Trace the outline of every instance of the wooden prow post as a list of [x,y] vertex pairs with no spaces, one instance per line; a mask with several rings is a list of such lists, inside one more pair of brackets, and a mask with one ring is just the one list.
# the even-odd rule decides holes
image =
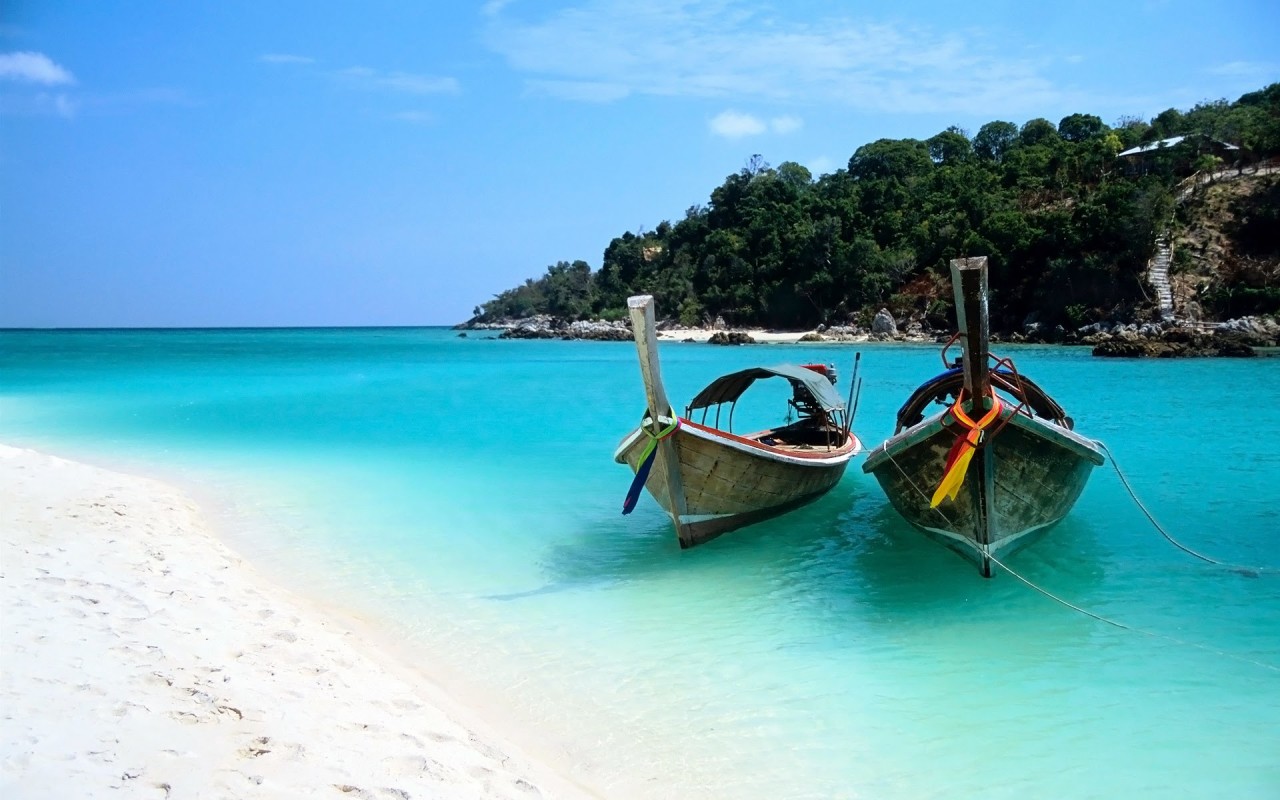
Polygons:
[[974,414],[980,414],[989,407],[990,382],[988,369],[989,351],[989,328],[987,256],[955,259],[950,262],[955,299],[958,329],[962,335],[964,380],[966,394],[972,403]]
[[[668,426],[659,421],[659,415],[677,418],[677,412],[669,403],[662,381],[658,352],[653,296],[641,295],[628,298],[628,307],[638,354],[649,414],[652,420],[651,433],[658,433]],[[658,441],[656,457],[660,462],[665,478],[670,513],[682,548],[692,547],[696,542],[681,520],[687,509],[674,437],[669,436]]]
[[653,297],[648,295],[629,297],[628,304],[633,333],[638,351],[641,373],[649,411],[654,423],[653,432],[658,432],[664,427],[658,420],[659,415],[675,415],[667,397],[662,382],[656,335],[656,326]]
[[[987,256],[955,259],[950,262],[955,299],[958,329],[962,335],[965,394],[970,398],[969,415],[976,420],[990,408],[989,339],[989,321]],[[972,476],[967,482],[979,515],[976,521],[975,538],[982,552],[980,570],[984,577],[990,577],[993,572],[988,550],[992,537],[991,525],[995,519],[994,498],[994,460],[991,448],[983,446],[971,465]]]

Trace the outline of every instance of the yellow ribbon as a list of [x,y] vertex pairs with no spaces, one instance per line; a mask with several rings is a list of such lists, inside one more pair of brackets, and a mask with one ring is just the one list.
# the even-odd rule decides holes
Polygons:
[[985,429],[998,419],[1003,406],[1000,399],[992,392],[992,408],[976,422],[963,409],[964,392],[962,389],[951,411],[956,420],[968,429],[965,434],[959,437],[949,453],[943,477],[931,499],[930,508],[936,508],[944,498],[954,501],[964,480],[974,453],[983,440]]

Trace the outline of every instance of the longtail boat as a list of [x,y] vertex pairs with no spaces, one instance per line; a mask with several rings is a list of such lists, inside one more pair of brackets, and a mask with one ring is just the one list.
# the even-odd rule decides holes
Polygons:
[[[836,379],[834,366],[784,364],[768,367],[753,367],[719,377],[694,397],[680,417],[669,403],[662,381],[658,353],[653,298],[647,295],[631,297],[628,302],[647,403],[641,424],[621,441],[615,452],[615,462],[628,464],[636,475],[623,507],[624,515],[633,509],[644,487],[672,519],[681,548],[691,547],[733,530],[785,513],[825,494],[841,479],[851,458],[863,448],[851,430],[852,414],[833,387]],[[757,379],[780,378],[789,382],[793,393],[787,402],[798,418],[792,423],[748,434],[732,433],[733,410],[739,398]],[[718,427],[725,405],[728,409],[726,430]],[[856,360],[850,395],[856,378]]]
[[[959,331],[942,351],[944,372],[921,385],[898,411],[895,434],[869,453],[862,470],[875,476],[894,508],[916,528],[973,561],[984,576],[991,577],[993,562],[1034,541],[1068,514],[1082,492],[1093,468],[1106,462],[1099,444],[1075,432],[1073,421],[1051,397],[1018,370],[1010,359],[996,357],[989,352],[988,285],[986,256],[950,261]],[[963,349],[959,362],[948,362],[947,351],[957,340]],[[926,419],[925,414],[934,403],[944,407]]]

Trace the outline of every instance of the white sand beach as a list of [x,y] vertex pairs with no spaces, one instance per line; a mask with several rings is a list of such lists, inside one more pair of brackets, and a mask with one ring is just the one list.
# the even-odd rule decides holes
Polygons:
[[[795,344],[804,340],[806,344],[868,343],[887,342],[908,342],[919,343],[936,341],[935,336],[916,332],[891,337],[874,335],[867,332],[852,334],[846,332],[837,334],[829,331],[821,332],[816,329],[804,331],[781,331],[753,328],[731,330],[747,334],[755,343],[766,344]],[[657,336],[660,341],[707,343],[717,331],[705,328],[668,328],[657,331]]]
[[596,796],[528,755],[436,687],[422,673],[392,657],[313,604],[267,581],[212,534],[195,503],[171,486],[26,450],[0,446],[0,507],[3,662],[0,667],[0,794],[6,798],[90,797],[375,798],[576,798]]
[[[705,328],[670,328],[658,331],[657,336],[662,341],[692,341],[705,344],[717,331]],[[744,329],[743,332],[749,335],[756,343],[796,343],[808,333],[816,333],[816,331],[787,332],[771,331],[760,329]]]

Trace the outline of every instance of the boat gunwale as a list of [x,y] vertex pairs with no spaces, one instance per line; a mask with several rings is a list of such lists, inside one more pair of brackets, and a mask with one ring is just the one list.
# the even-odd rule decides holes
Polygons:
[[[863,450],[862,441],[850,431],[844,444],[829,450],[817,450],[813,452],[797,451],[784,451],[755,440],[697,423],[680,417],[680,425],[675,435],[683,433],[756,457],[762,457],[779,462],[798,466],[818,468],[831,467],[846,463]],[[614,460],[622,463],[624,454],[633,446],[639,437],[645,435],[643,428],[637,428],[624,438],[615,451]]]
[[[1097,443],[1073,431],[1006,408],[1002,413],[1001,419],[1027,432],[1066,449],[1098,466],[1105,464],[1105,459]],[[943,421],[951,411],[945,409],[884,441],[881,445],[869,451],[862,468],[865,473],[872,473],[891,457],[890,451],[899,452],[931,437],[949,425]]]

